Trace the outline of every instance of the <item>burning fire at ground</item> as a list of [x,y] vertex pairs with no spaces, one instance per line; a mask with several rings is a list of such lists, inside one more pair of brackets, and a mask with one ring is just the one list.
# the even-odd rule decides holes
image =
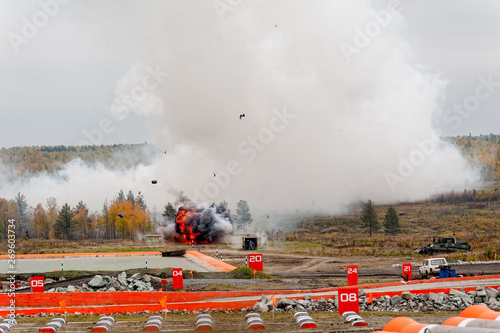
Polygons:
[[224,205],[215,206],[215,204],[205,209],[200,209],[193,207],[188,207],[184,206],[179,208],[175,220],[175,233],[171,228],[167,227],[168,232],[164,232],[165,239],[187,244],[206,244],[216,242],[225,236],[230,235],[233,231],[233,226],[230,214]]

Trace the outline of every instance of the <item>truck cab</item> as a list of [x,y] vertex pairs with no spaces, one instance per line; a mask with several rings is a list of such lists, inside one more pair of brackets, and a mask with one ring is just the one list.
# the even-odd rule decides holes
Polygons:
[[425,259],[422,266],[418,269],[423,278],[424,277],[431,275],[439,274],[440,270],[440,266],[448,266],[448,264],[445,258],[431,258],[429,259]]

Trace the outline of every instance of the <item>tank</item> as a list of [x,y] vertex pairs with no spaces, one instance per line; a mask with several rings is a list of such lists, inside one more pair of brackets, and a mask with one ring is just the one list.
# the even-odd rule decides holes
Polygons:
[[454,252],[459,251],[464,252],[471,251],[471,246],[467,242],[463,241],[456,241],[455,237],[440,237],[436,240],[434,237],[433,243],[414,249],[416,250],[413,251],[421,254],[429,254],[443,252]]

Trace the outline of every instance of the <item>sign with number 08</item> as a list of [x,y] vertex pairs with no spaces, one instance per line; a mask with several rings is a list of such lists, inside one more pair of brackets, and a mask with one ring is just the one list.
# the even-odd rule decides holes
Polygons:
[[345,288],[338,290],[338,302],[339,314],[343,315],[343,313],[348,311],[352,311],[359,314],[359,307],[358,288]]
[[255,269],[257,271],[263,271],[263,255],[261,254],[249,254],[248,257],[248,267],[251,268]]

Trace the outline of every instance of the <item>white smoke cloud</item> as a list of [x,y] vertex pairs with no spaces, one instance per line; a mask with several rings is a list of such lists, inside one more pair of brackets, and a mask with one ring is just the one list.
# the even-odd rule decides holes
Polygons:
[[[185,2],[181,4],[154,2],[126,12],[119,18],[106,17],[105,25],[118,24],[132,15],[137,29],[144,33],[141,44],[130,46],[142,50],[142,55],[117,83],[112,111],[119,119],[134,113],[149,118],[153,143],[169,151],[151,163],[121,173],[99,166],[90,168],[77,161],[68,164],[58,178],[43,176],[31,178],[28,182],[14,184],[7,192],[14,194],[21,190],[32,201],[42,201],[51,195],[73,204],[82,199],[98,210],[105,198],[112,199],[120,189],[142,191],[149,206],[163,207],[168,201],[175,201],[171,189],[182,191],[196,201],[228,201],[233,208],[240,199],[248,201],[252,212],[318,211],[340,212],[351,203],[368,199],[381,203],[421,199],[441,188],[451,186],[462,188],[465,181],[473,181],[476,174],[467,169],[458,151],[439,139],[431,124],[432,114],[440,109],[447,80],[412,62],[411,47],[405,41],[405,19],[400,13],[392,13],[391,21],[348,61],[340,46],[343,42],[354,45],[357,31],[376,19],[376,14],[387,7],[387,2],[366,0],[354,2],[273,0],[244,2],[221,18],[210,2],[203,3]],[[159,85],[146,91],[144,102],[118,113],[123,103],[120,97],[141,86],[148,67],[169,72]],[[150,179],[158,179],[158,186],[151,186]],[[123,4],[116,2],[117,11]]]

